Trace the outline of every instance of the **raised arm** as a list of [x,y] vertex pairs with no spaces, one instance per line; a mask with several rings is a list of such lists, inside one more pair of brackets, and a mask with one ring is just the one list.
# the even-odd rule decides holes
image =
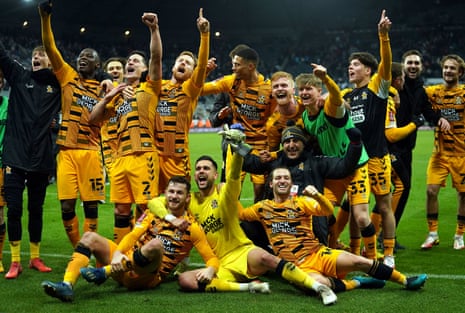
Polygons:
[[158,22],[158,17],[156,13],[145,12],[142,16],[142,21],[149,29],[151,34],[150,49],[149,73],[149,77],[151,81],[158,81],[162,79],[162,45]]
[[60,70],[65,64],[65,62],[55,43],[54,37],[51,26],[52,1],[48,0],[40,3],[39,8],[39,12],[41,19],[41,29],[42,41],[47,54],[52,65],[52,67],[55,72]]
[[198,55],[198,63],[193,73],[191,82],[198,88],[202,87],[205,81],[207,73],[207,68],[209,53],[210,27],[210,23],[203,15],[203,10],[201,7],[199,11],[199,16],[197,19],[197,27],[200,33],[201,37],[199,50]]
[[326,88],[328,92],[328,97],[326,97],[324,105],[324,110],[326,114],[332,117],[339,118],[343,118],[346,112],[342,97],[340,89],[338,85],[334,81],[328,74],[326,68],[318,64],[312,63],[311,65],[313,68],[313,74],[317,77],[324,83]]
[[378,71],[380,78],[385,81],[391,81],[391,73],[392,55],[389,37],[389,31],[391,27],[392,23],[386,15],[386,10],[383,10],[381,16],[380,20],[378,24],[378,32],[380,43],[380,53],[381,59],[379,64]]

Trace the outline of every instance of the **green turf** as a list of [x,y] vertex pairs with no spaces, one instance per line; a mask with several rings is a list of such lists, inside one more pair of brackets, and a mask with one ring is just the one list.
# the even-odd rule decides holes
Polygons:
[[[96,286],[79,279],[75,289],[75,301],[71,303],[63,303],[58,300],[45,295],[40,285],[42,280],[60,281],[72,250],[63,230],[55,185],[49,187],[45,206],[42,257],[53,269],[53,273],[40,273],[26,268],[17,280],[8,281],[0,277],[0,312],[195,312],[308,312],[319,310],[332,312],[460,312],[463,306],[461,303],[464,277],[463,263],[465,251],[456,251],[452,249],[452,237],[455,230],[456,208],[456,198],[454,190],[449,185],[440,192],[440,230],[441,244],[430,251],[421,251],[419,247],[427,232],[425,216],[425,177],[427,161],[432,149],[433,132],[429,131],[420,131],[414,158],[414,175],[412,193],[397,233],[399,240],[408,250],[399,251],[396,258],[396,268],[408,274],[428,273],[430,277],[424,289],[417,292],[403,290],[399,285],[389,282],[383,290],[356,290],[338,294],[339,299],[336,305],[325,308],[318,299],[306,295],[281,280],[274,275],[266,275],[263,279],[271,282],[272,295],[241,293],[218,293],[214,294],[184,293],[178,291],[176,282],[166,282],[154,290],[138,292],[128,292],[110,280],[101,286]],[[192,134],[190,144],[193,160],[201,154],[210,154],[220,163],[219,136],[216,134]],[[100,205],[100,218],[99,231],[106,236],[112,236],[113,210],[110,204]],[[27,268],[28,252],[27,215],[25,211],[24,220],[23,266]],[[251,203],[252,193],[251,185],[247,181],[242,192],[243,201],[246,206]],[[10,255],[6,244],[4,255],[4,266],[8,268]],[[192,261],[197,263],[201,262],[195,251],[192,255]],[[347,241],[347,234],[343,233],[342,238]],[[82,215],[82,209],[78,208],[78,212]]]

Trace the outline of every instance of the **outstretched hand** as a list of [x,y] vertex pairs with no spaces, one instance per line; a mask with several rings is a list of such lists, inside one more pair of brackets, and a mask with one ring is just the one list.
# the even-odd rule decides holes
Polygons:
[[392,23],[389,18],[390,17],[386,16],[386,10],[383,10],[381,16],[380,20],[378,24],[378,29],[379,33],[383,34],[387,34],[389,31],[391,27]]
[[202,33],[208,33],[210,30],[210,24],[208,20],[203,16],[203,8],[200,8],[199,11],[199,16],[197,19],[197,24],[198,30]]
[[216,69],[218,65],[216,63],[216,58],[213,57],[211,58],[207,61],[207,66],[206,75],[208,76],[212,71]]
[[318,64],[312,63],[311,62],[311,66],[313,67],[313,74],[321,80],[323,81],[324,79],[327,74],[327,69],[323,66]]

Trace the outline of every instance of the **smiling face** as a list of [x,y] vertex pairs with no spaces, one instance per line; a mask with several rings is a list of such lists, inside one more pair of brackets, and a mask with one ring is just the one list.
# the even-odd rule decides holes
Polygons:
[[165,192],[165,196],[167,201],[167,206],[169,210],[173,213],[177,213],[182,214],[185,209],[190,198],[190,194],[188,191],[187,185],[182,183],[174,182],[170,182],[167,187]]
[[289,105],[289,104],[294,96],[294,82],[288,78],[286,77],[279,77],[279,78],[272,80],[271,84],[272,86],[272,94],[273,98],[275,98],[278,105],[283,106]]
[[420,76],[423,69],[421,58],[419,55],[412,54],[405,57],[403,64],[404,71],[407,77],[411,79],[415,79],[419,77]]
[[302,104],[306,107],[310,107],[310,111],[313,112],[318,112],[320,108],[318,106],[318,100],[321,94],[322,90],[322,89],[316,86],[310,85],[304,85],[298,87],[298,95],[301,99],[302,100]]
[[283,151],[284,153],[289,159],[294,160],[300,158],[304,150],[304,143],[302,140],[295,138],[291,138],[286,140],[283,142]]
[[100,60],[98,54],[94,49],[86,48],[81,51],[81,52],[78,57],[77,62],[77,67],[79,74],[85,78],[92,78],[94,75],[96,71],[100,66]]
[[460,68],[460,64],[456,60],[452,59],[447,59],[443,62],[442,69],[442,75],[445,83],[450,86],[458,84],[459,80],[463,73],[462,72]]
[[277,168],[273,170],[272,175],[272,179],[270,182],[270,186],[273,191],[274,196],[275,198],[279,196],[289,196],[292,185],[292,181],[291,174],[289,170],[285,168]]

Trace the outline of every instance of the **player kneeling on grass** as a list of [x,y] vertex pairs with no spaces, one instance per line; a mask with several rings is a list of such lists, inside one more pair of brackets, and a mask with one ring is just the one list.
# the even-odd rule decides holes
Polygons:
[[[165,193],[167,208],[171,215],[177,218],[182,218],[186,221],[179,228],[167,221],[157,218],[148,210],[139,218],[133,230],[123,238],[118,245],[112,241],[94,232],[86,232],[77,245],[65,272],[63,281],[56,283],[46,281],[42,282],[42,286],[47,294],[66,302],[72,301],[74,296],[73,287],[81,274],[87,281],[101,284],[111,277],[130,290],[138,290],[151,288],[160,284],[183,259],[187,256],[194,245],[206,263],[206,267],[198,270],[197,278],[201,281],[210,281],[214,276],[219,266],[219,261],[208,244],[204,233],[200,227],[189,215],[186,209],[190,199],[190,182],[183,177],[175,176],[169,180]],[[94,255],[98,263],[106,266],[98,268],[87,267],[92,254]]]
[[[291,190],[293,183],[289,169],[282,167],[277,167],[271,173],[270,187],[273,192],[273,199],[261,201],[246,209],[239,209],[239,219],[250,221],[260,221],[264,228],[276,255],[296,264],[311,277],[317,281],[332,288],[335,292],[359,288],[383,288],[386,279],[402,285],[409,290],[418,290],[423,286],[427,278],[426,273],[417,276],[407,277],[400,272],[377,261],[353,254],[343,250],[332,249],[320,244],[312,232],[312,215],[326,216],[333,213],[333,207],[330,201],[313,186],[307,186],[303,192],[303,196],[291,196]],[[361,271],[373,277],[358,276],[351,280],[341,280],[348,272]]]

